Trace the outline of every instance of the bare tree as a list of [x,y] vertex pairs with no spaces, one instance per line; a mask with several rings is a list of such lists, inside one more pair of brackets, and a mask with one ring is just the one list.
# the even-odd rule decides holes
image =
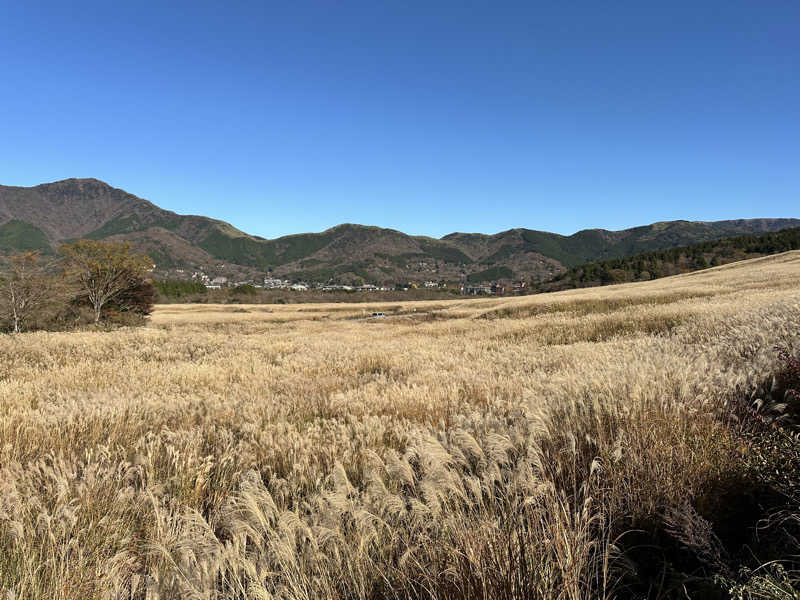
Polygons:
[[39,252],[35,251],[16,255],[10,258],[6,272],[0,275],[0,309],[5,317],[11,322],[13,332],[18,333],[23,330],[25,323],[51,303],[57,294],[54,288],[55,282],[46,272],[41,263]]
[[79,240],[71,244],[62,246],[61,251],[66,260],[69,270],[75,277],[81,290],[94,310],[94,323],[100,322],[103,306],[120,298],[128,291],[141,283],[152,263],[151,258],[133,253],[129,244],[89,240]]

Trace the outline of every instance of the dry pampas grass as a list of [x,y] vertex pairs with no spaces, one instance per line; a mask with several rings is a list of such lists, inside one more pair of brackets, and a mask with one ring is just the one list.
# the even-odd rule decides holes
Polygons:
[[[799,347],[800,253],[795,252],[651,282],[527,297],[360,305],[220,306],[158,306],[147,328],[75,333],[32,333],[0,338],[0,598],[200,598],[373,599],[384,598],[612,598],[625,568],[617,524],[704,493],[710,482],[723,481],[740,448],[716,415],[732,395],[763,380],[774,366],[774,345]],[[702,528],[702,522],[672,511],[673,527]],[[375,309],[391,315],[384,320],[360,318]]]

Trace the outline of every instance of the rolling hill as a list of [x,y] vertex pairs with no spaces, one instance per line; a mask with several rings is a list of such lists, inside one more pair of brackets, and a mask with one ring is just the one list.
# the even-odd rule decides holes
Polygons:
[[376,282],[443,280],[523,279],[542,282],[581,263],[631,256],[635,254],[745,234],[762,234],[800,225],[799,219],[758,219],[710,222],[666,221],[620,231],[596,229],[580,231],[569,236],[528,229],[514,229],[491,235],[476,233],[453,233],[440,239],[409,235],[390,229],[345,223],[319,233],[296,234],[270,240],[247,234],[222,221],[194,215],[180,215],[96,179],[71,179],[29,187],[0,186],[0,253],[34,249],[52,253],[60,243],[80,237],[128,241],[152,257],[162,275],[201,269],[208,274],[248,278],[268,271],[276,276],[316,281],[361,279]]
[[629,256],[585,263],[568,269],[549,281],[544,282],[537,286],[537,291],[544,292],[648,280],[692,272],[729,263],[800,249],[800,228],[790,228],[757,235],[735,236],[688,245],[650,251]]

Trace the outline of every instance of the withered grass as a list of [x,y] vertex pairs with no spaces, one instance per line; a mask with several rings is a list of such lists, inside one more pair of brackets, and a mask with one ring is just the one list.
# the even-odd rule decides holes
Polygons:
[[[732,395],[765,378],[774,364],[774,345],[800,348],[800,253],[794,252],[658,281],[526,297],[360,305],[171,305],[158,307],[146,328],[84,333],[34,333],[0,337],[0,598],[51,599],[100,598],[375,598],[612,598],[624,563],[619,555],[618,524],[680,503],[724,486],[741,448],[715,416]],[[362,319],[374,310],[388,313],[389,319]]]

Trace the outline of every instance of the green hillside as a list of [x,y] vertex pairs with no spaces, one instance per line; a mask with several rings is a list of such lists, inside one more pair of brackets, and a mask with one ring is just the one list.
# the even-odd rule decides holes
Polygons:
[[28,187],[0,186],[0,219],[8,220],[0,229],[0,253],[37,249],[50,252],[66,241],[82,238],[113,239],[132,243],[138,251],[149,253],[162,277],[181,277],[190,271],[247,280],[269,271],[275,276],[313,281],[358,278],[377,283],[436,281],[490,280],[517,278],[538,282],[549,280],[556,273],[593,261],[617,259],[632,255],[740,235],[758,235],[800,225],[797,219],[758,219],[710,222],[670,221],[617,231],[590,229],[567,235],[517,228],[495,234],[453,233],[440,239],[408,235],[398,230],[354,224],[343,224],[318,233],[306,233],[266,239],[250,235],[222,221],[195,215],[179,215],[96,179],[70,179]]
[[800,249],[800,228],[792,228],[757,236],[753,235],[738,236],[661,250],[642,253],[627,257],[588,263],[571,268],[554,279],[539,286],[539,291],[548,291],[654,279],[693,271],[755,257]]
[[491,267],[491,268],[475,273],[468,275],[467,280],[471,283],[477,283],[513,279],[514,275],[513,271],[507,267]]
[[[749,224],[745,221],[725,221],[708,223],[704,222],[673,221],[632,228],[620,231],[610,231],[597,229],[583,230],[569,236],[564,236],[552,233],[532,230],[521,230],[521,236],[524,241],[522,248],[516,249],[528,252],[536,252],[557,260],[567,267],[577,266],[592,261],[620,258],[651,251],[719,239],[741,234],[753,233],[754,224]],[[501,249],[501,254],[495,254],[492,258],[496,260],[509,255],[514,249]],[[786,226],[796,226],[797,223],[788,222]]]
[[45,254],[51,253],[52,249],[45,233],[37,227],[18,220],[12,220],[0,226],[0,252],[5,254],[15,252],[25,252],[38,250]]

